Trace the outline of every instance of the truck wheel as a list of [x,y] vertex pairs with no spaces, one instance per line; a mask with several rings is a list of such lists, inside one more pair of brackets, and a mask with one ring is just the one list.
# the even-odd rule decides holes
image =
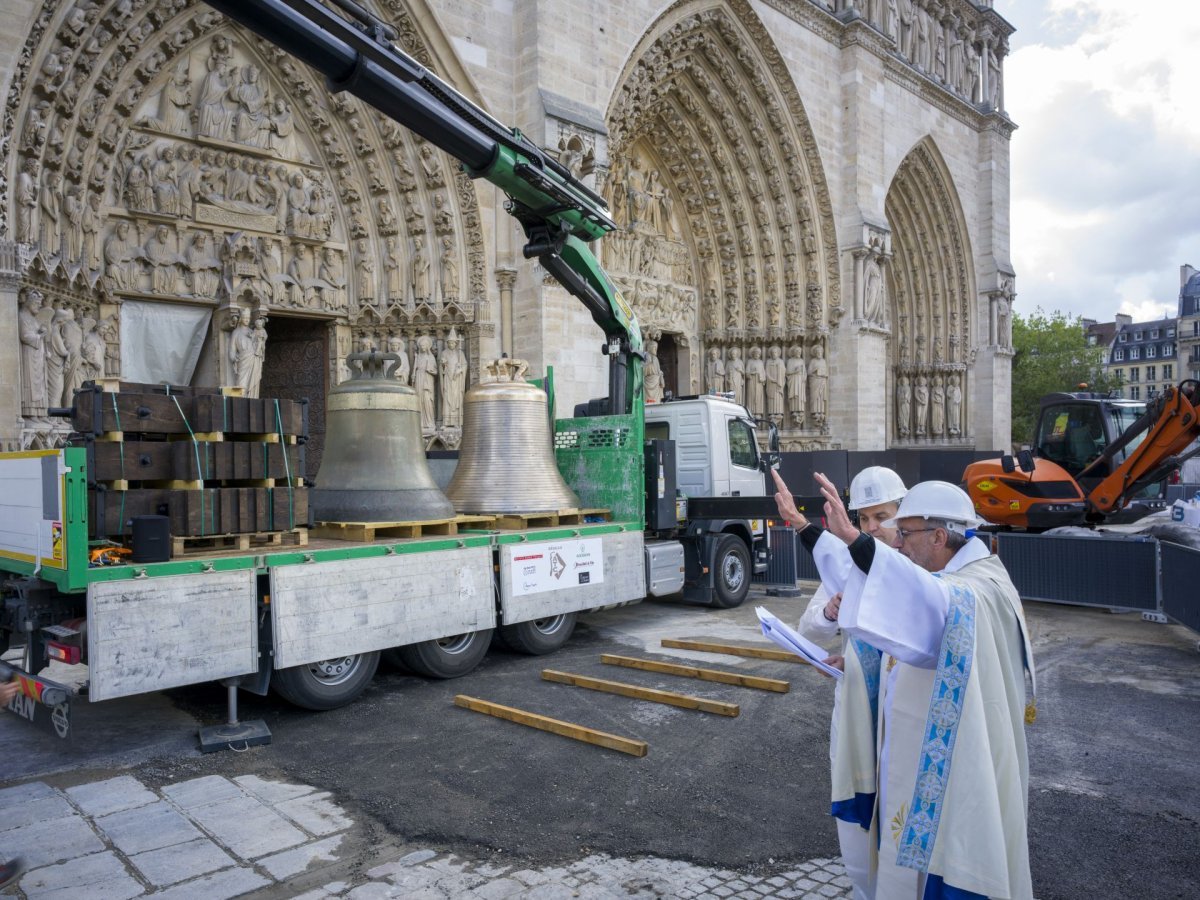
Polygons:
[[406,666],[416,673],[432,678],[447,679],[459,677],[468,674],[481,662],[489,646],[493,629],[465,633],[436,640],[426,641],[397,648],[397,653]]
[[719,608],[733,608],[741,605],[749,591],[751,576],[750,558],[748,549],[745,544],[738,536],[731,534],[723,534],[717,542],[713,556],[712,569],[714,578],[715,594],[712,605]]
[[574,629],[576,622],[576,613],[567,613],[556,616],[523,622],[501,627],[499,633],[504,643],[515,651],[531,655],[544,655],[555,651],[566,643]]
[[378,666],[380,655],[378,651],[320,661],[304,665],[276,670],[272,678],[272,686],[279,695],[289,702],[302,708],[314,710],[330,710],[349,704],[359,697],[373,678]]

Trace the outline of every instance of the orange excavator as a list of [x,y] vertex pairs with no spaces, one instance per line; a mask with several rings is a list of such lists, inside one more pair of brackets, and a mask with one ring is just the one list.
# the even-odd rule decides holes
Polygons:
[[1032,451],[971,464],[964,473],[964,484],[980,516],[992,524],[1038,531],[1061,526],[1085,526],[1133,521],[1165,506],[1160,483],[1186,460],[1200,452],[1200,446],[1189,448],[1200,436],[1200,381],[1186,380],[1144,403],[1090,392],[1056,393],[1042,398]]

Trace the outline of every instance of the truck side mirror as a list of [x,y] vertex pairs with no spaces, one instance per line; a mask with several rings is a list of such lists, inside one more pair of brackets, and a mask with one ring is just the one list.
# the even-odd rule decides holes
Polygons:
[[1002,470],[1006,473],[1012,473],[1016,468],[1016,462],[1013,456],[1008,454],[1006,454],[1001,456],[1001,462]]
[[1029,449],[1021,450],[1017,455],[1017,463],[1023,472],[1030,473],[1034,471],[1035,465],[1032,453]]

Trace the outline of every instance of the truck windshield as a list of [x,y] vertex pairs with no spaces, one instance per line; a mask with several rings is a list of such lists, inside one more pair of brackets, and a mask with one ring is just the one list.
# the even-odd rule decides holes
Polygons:
[[[1114,434],[1119,436],[1147,411],[1145,404],[1131,404],[1129,405],[1111,406],[1109,410]],[[1146,435],[1146,431],[1143,431],[1126,446],[1117,456],[1115,462],[1120,463],[1134,450],[1138,447]]]
[[728,432],[731,464],[738,466],[755,469],[758,464],[757,448],[753,429],[745,421],[730,418],[728,422]]

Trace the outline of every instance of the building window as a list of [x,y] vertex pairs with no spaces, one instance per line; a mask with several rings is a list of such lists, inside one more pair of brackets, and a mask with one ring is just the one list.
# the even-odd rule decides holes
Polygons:
[[1129,381],[1134,384],[1140,380],[1140,367],[1131,367]]
[[1130,399],[1136,400],[1140,400],[1140,391],[1139,387],[1135,385],[1130,387]]
[[1167,329],[1167,338],[1176,337],[1176,328],[1173,326]]
[[1173,364],[1164,364],[1162,368],[1163,370],[1163,378],[1168,381],[1171,381],[1173,378]]
[[1124,361],[1125,357],[1124,349],[1118,348],[1114,350],[1113,356],[1113,360],[1119,362]]
[[1122,333],[1119,337],[1119,342],[1124,343],[1128,341],[1128,333]]
[[1200,319],[1192,322],[1193,328],[1193,336],[1200,336]]
[[1124,381],[1124,368],[1116,368],[1114,371],[1114,375],[1116,379],[1120,382]]
[[1141,331],[1139,331],[1134,333],[1134,340],[1139,341],[1143,340],[1144,333]]
[[1156,380],[1156,366],[1151,365],[1146,367],[1145,381],[1152,381]]
[[1153,329],[1150,335],[1151,339],[1158,339],[1160,336],[1160,329]]
[[1170,357],[1174,355],[1174,349],[1175,345],[1169,343],[1163,345],[1163,349],[1162,354],[1163,357]]
[[1151,344],[1146,347],[1146,359],[1155,358],[1156,354],[1156,346]]
[[1158,393],[1157,388],[1153,385],[1148,385],[1146,399],[1149,400],[1153,399]]
[[1140,348],[1135,346],[1130,348],[1129,355],[1130,360],[1138,360],[1140,357]]

